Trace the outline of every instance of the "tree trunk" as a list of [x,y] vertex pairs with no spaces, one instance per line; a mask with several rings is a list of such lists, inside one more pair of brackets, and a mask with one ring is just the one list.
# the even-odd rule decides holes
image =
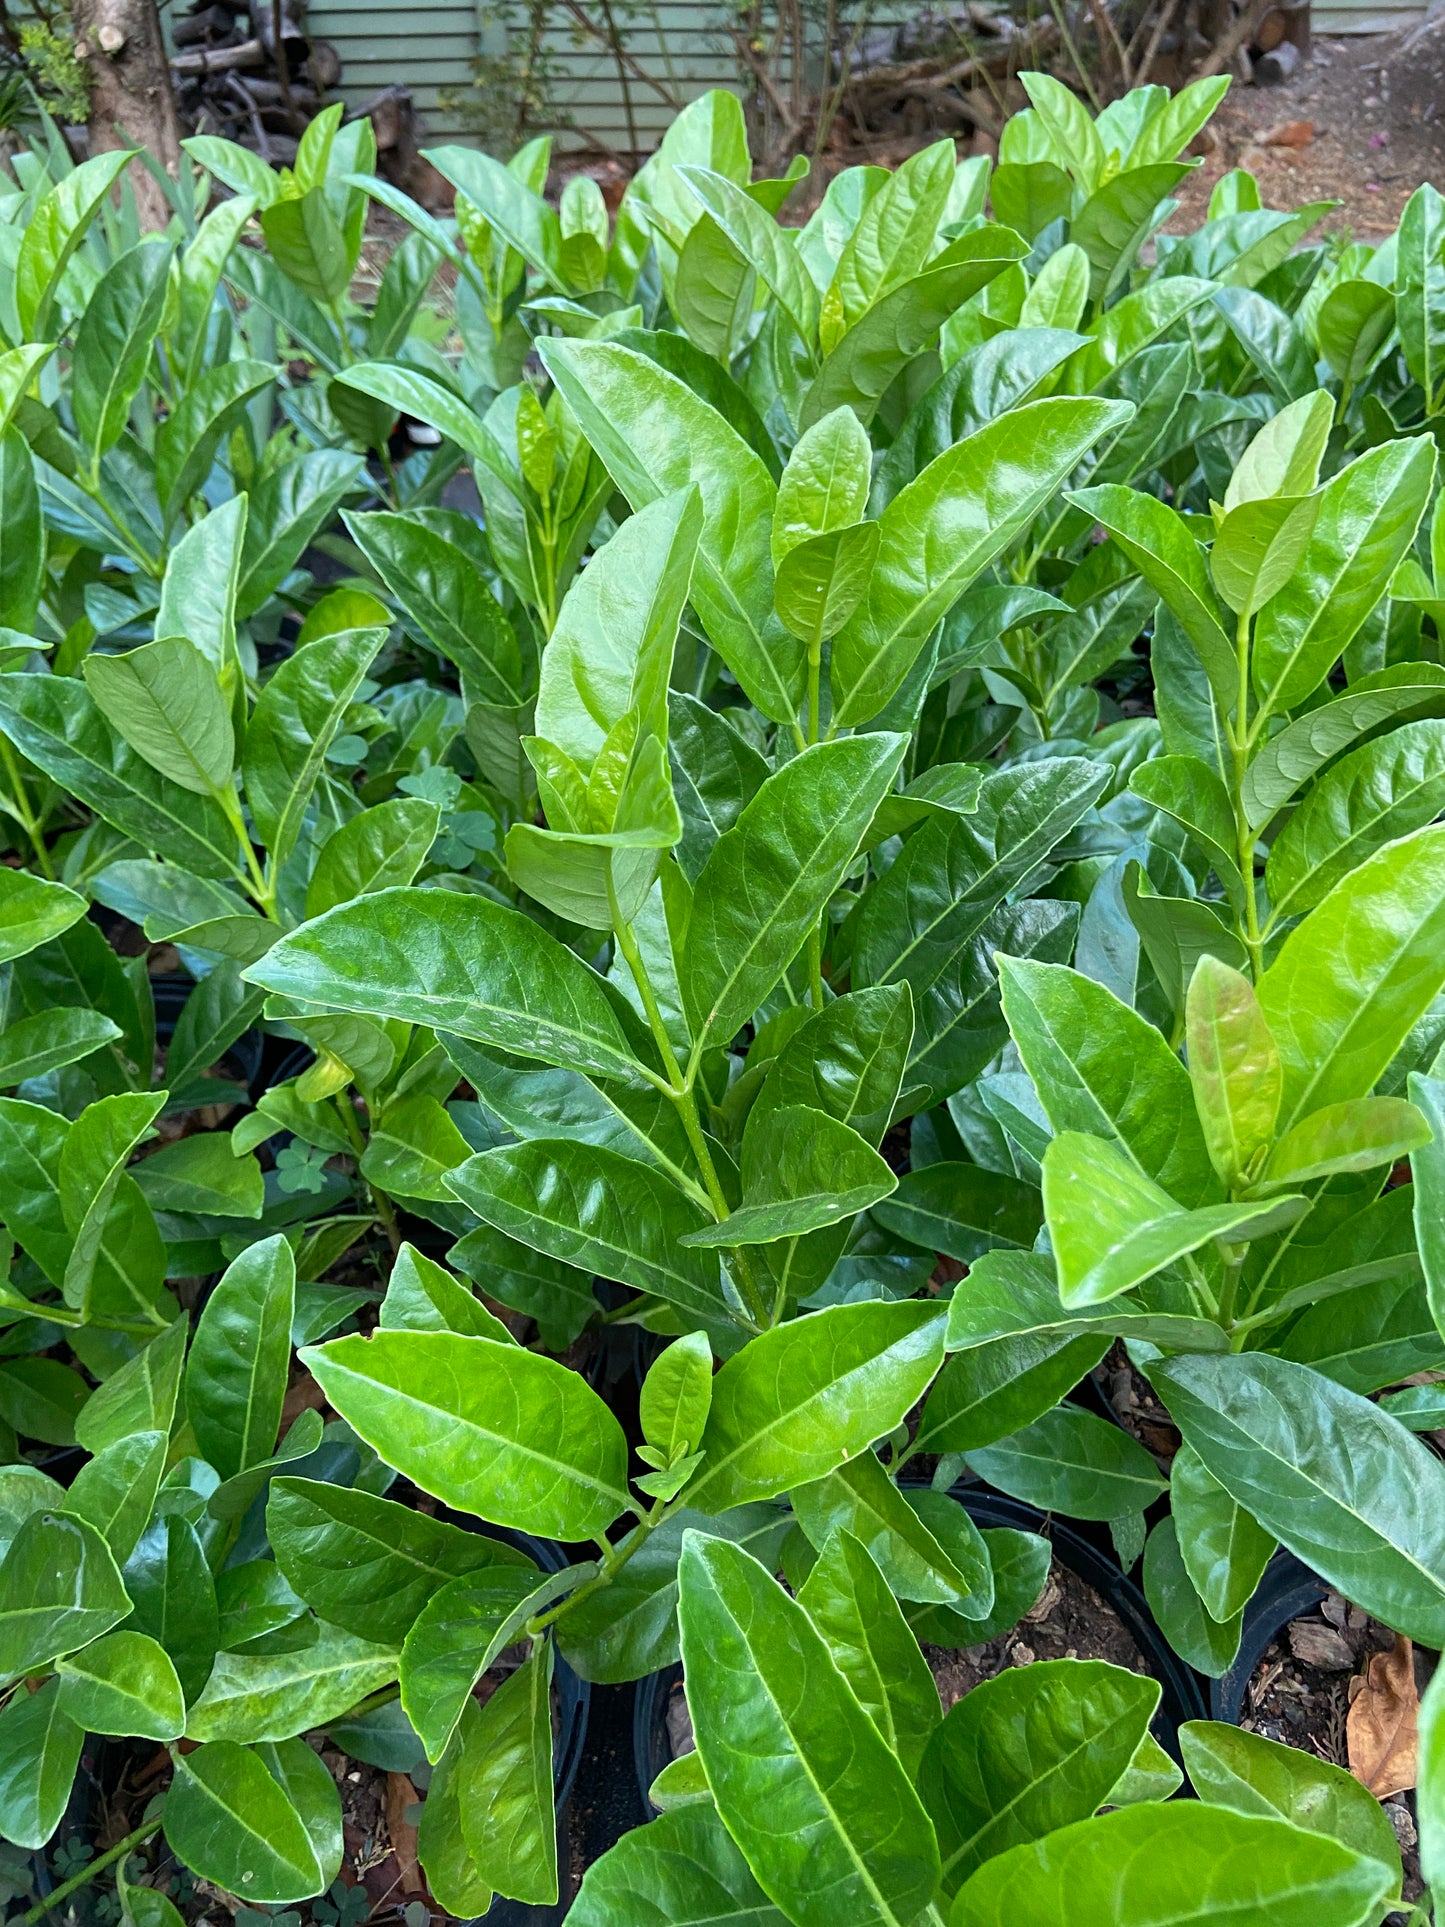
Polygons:
[[[142,147],[173,176],[178,168],[180,131],[156,0],[76,0],[73,10],[78,56],[87,63],[92,84],[89,138],[90,154],[132,146]],[[165,228],[171,213],[160,186],[138,161],[128,171],[142,226],[148,230]]]

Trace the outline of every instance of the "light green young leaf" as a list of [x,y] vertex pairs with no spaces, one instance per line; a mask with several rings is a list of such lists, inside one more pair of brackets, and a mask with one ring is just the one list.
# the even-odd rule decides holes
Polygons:
[[243,974],[265,988],[332,1008],[422,1024],[504,1050],[628,1084],[636,1079],[636,1061],[603,985],[581,960],[522,913],[480,897],[442,891],[393,889],[338,907],[282,940]]
[[949,1916],[949,1927],[1002,1927],[1025,1916],[1034,1927],[1078,1927],[1083,1921],[1109,1920],[1119,1927],[1179,1927],[1209,1917],[1230,1917],[1232,1927],[1360,1927],[1373,1917],[1393,1886],[1385,1866],[1279,1820],[1246,1816],[1193,1800],[1134,1806],[1079,1823],[989,1861],[962,1889]]
[[1187,1573],[1211,1618],[1222,1623],[1237,1617],[1254,1593],[1277,1543],[1220,1485],[1191,1446],[1183,1445],[1175,1456],[1170,1473],[1171,1507],[1179,1532],[1179,1548]]
[[860,1927],[909,1927],[934,1895],[939,1865],[931,1827],[904,1769],[848,1686],[802,1606],[790,1600],[761,1564],[734,1546],[690,1532],[683,1543],[680,1614],[689,1703],[700,1752],[719,1812],[765,1889],[800,1927],[833,1927],[842,1917]]
[[116,1630],[89,1644],[77,1655],[57,1662],[61,1710],[85,1731],[129,1737],[137,1736],[168,1742],[180,1737],[185,1725],[185,1705],[175,1667],[162,1646],[142,1633]]
[[919,1779],[920,1790],[939,1836],[945,1892],[952,1894],[985,1862],[1021,1843],[1042,1839],[1062,1827],[1091,1816],[1106,1800],[1146,1735],[1160,1696],[1159,1683],[1097,1660],[1064,1660],[1011,1669],[983,1682],[953,1707],[931,1739]]
[[201,1449],[224,1479],[271,1457],[279,1428],[290,1360],[290,1330],[294,1313],[295,1265],[291,1245],[278,1234],[251,1246],[233,1261],[210,1295],[197,1326],[186,1370],[186,1409]]
[[838,1528],[829,1536],[798,1597],[836,1664],[881,1735],[914,1780],[926,1745],[941,1716],[938,1690],[917,1643],[879,1567],[861,1542],[846,1529]]
[[450,1505],[519,1529],[574,1541],[599,1536],[630,1505],[626,1487],[626,1444],[619,1424],[591,1387],[557,1362],[514,1346],[451,1333],[381,1331],[367,1339],[351,1335],[301,1354],[337,1412],[406,1476]]

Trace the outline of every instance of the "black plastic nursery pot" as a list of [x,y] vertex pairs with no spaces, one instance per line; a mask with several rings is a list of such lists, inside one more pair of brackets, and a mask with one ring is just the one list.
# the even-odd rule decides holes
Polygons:
[[[591,1691],[590,1684],[578,1677],[558,1653],[554,1673],[558,1727],[554,1743],[554,1791],[559,1843],[565,1848],[564,1808],[575,1781],[586,1737]],[[51,1846],[67,1836],[88,1839],[99,1825],[104,1801],[120,1775],[123,1742],[88,1736],[82,1756],[95,1762],[92,1768],[79,1776],[69,1806]],[[554,1927],[563,1920],[571,1902],[564,1883],[564,1895],[554,1907],[531,1906],[498,1896],[483,1918],[489,1927]],[[487,1527],[487,1533],[526,1553],[547,1573],[559,1571],[571,1562],[558,1544],[499,1527]],[[32,1857],[38,1894],[42,1899],[54,1885],[48,1862],[49,1849],[39,1849]],[[476,1522],[448,1512],[449,1522],[476,1529]]]
[[1210,1718],[1231,1724],[1240,1724],[1249,1684],[1270,1643],[1282,1635],[1289,1622],[1317,1605],[1329,1592],[1328,1584],[1291,1554],[1281,1549],[1273,1555],[1257,1590],[1245,1608],[1239,1648],[1232,1666],[1220,1677],[1210,1682]]
[[[1023,1502],[975,1484],[959,1482],[950,1491],[980,1528],[1008,1527],[1033,1532],[1049,1540],[1058,1561],[1091,1588],[1117,1616],[1136,1645],[1150,1674],[1161,1683],[1161,1701],[1152,1726],[1154,1736],[1176,1761],[1180,1758],[1177,1730],[1186,1721],[1206,1717],[1206,1705],[1198,1676],[1175,1654],[1155,1622],[1141,1590],[1106,1553],[1068,1525]],[[649,1818],[658,1812],[647,1797],[651,1783],[673,1757],[667,1730],[667,1710],[673,1692],[682,1683],[683,1669],[676,1664],[637,1683],[634,1719],[634,1746],[639,1790]],[[1325,1591],[1321,1584],[1306,1603],[1312,1603]]]

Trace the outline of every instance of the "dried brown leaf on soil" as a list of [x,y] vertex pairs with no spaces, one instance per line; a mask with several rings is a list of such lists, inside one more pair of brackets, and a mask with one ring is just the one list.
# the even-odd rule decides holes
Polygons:
[[418,1894],[425,1890],[417,1853],[418,1829],[406,1819],[407,1811],[415,1809],[420,1797],[410,1778],[404,1773],[388,1772],[387,1777],[386,1806],[386,1822],[392,1848],[399,1866],[403,1893]]
[[1412,1641],[1397,1633],[1392,1650],[1371,1656],[1365,1674],[1353,1682],[1346,1731],[1349,1767],[1353,1775],[1377,1798],[1383,1799],[1416,1786],[1419,1700],[1415,1679]]

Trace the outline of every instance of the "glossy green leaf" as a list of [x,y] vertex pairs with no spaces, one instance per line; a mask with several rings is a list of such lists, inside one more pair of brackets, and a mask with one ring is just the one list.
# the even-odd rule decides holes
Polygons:
[[257,1903],[276,1905],[305,1900],[326,1890],[339,1868],[342,1850],[340,1798],[322,1762],[301,1740],[274,1747],[248,1747],[229,1741],[215,1742],[179,1757],[166,1805],[166,1838],[174,1854],[197,1875]]
[[954,1893],[985,1861],[1092,1815],[1106,1800],[1145,1736],[1161,1695],[1157,1681],[1096,1660],[1064,1660],[1011,1669],[981,1683],[953,1707],[931,1740],[919,1779],[920,1791],[938,1832],[945,1892]]
[[0,692],[0,726],[20,751],[67,791],[137,843],[199,877],[228,878],[241,866],[236,835],[218,800],[197,795],[150,765],[108,724],[83,682],[73,677],[6,674]]
[[346,710],[386,635],[381,629],[366,628],[328,637],[324,649],[301,649],[286,660],[266,683],[248,725],[243,754],[244,781],[258,834],[278,866],[286,858],[300,833],[302,818]]
[[942,1358],[943,1322],[932,1305],[906,1302],[861,1304],[833,1308],[762,1334],[724,1365],[713,1381],[712,1405],[703,1438],[704,1466],[689,1491],[689,1504],[716,1513],[750,1500],[771,1498],[809,1480],[820,1479],[900,1423],[937,1371]]
[[995,1243],[1031,1248],[1042,1221],[1042,1208],[1036,1187],[978,1166],[944,1161],[905,1174],[894,1192],[872,1208],[876,1221],[917,1245],[968,1262]]
[[617,1279],[664,1298],[703,1320],[722,1321],[728,1316],[715,1257],[708,1251],[695,1252],[683,1241],[708,1226],[708,1216],[658,1170],[604,1147],[545,1137],[474,1156],[449,1176],[449,1188],[490,1224],[567,1265]]
[[1043,1160],[1043,1199],[1058,1269],[1060,1298],[1066,1307],[1106,1301],[1216,1240],[1236,1243],[1280,1229],[1307,1209],[1304,1199],[1275,1199],[1259,1203],[1219,1204],[1184,1212],[1119,1148],[1105,1139],[1066,1129],[1051,1139]]
[[62,1513],[36,1511],[21,1524],[0,1566],[0,1677],[12,1679],[82,1646],[110,1630],[127,1615],[131,1607],[115,1562],[100,1533],[94,1527]]
[[1445,1546],[1440,1542],[1445,1503],[1445,1471],[1424,1445],[1368,1401],[1291,1360],[1251,1352],[1233,1356],[1176,1358],[1148,1368],[1176,1423],[1214,1478],[1269,1532],[1358,1604],[1426,1643],[1445,1627]]
[[910,1777],[916,1778],[926,1744],[941,1715],[938,1688],[882,1572],[861,1542],[841,1527],[830,1535],[797,1597],[859,1701]]
[[1119,1301],[1104,1305],[1064,1308],[1058,1293],[1056,1268],[1050,1258],[1021,1253],[997,1251],[984,1254],[955,1288],[949,1307],[948,1348],[952,1351],[966,1350],[1015,1336],[1037,1334],[1069,1335],[1095,1331],[1149,1339],[1161,1345],[1193,1350],[1227,1350],[1229,1338],[1213,1320],[1181,1313],[1143,1311]]
[[702,1435],[711,1403],[712,1387],[712,1356],[704,1333],[691,1333],[665,1348],[648,1369],[639,1397],[639,1420],[646,1444],[659,1454],[663,1465],[670,1465],[692,1449]]
[[1260,1188],[1293,1187],[1317,1178],[1391,1165],[1428,1142],[1430,1125],[1415,1105],[1398,1098],[1355,1098],[1308,1114],[1277,1142],[1260,1178]]
[[973,1346],[949,1359],[932,1388],[913,1443],[916,1450],[934,1453],[966,1453],[1022,1429],[1049,1410],[1099,1363],[1109,1343],[1103,1334],[1073,1336],[1067,1330],[1019,1334]]
[[[169,554],[161,587],[161,602],[156,618],[157,638],[182,637],[189,641],[218,674],[228,669],[235,676],[235,629],[237,592],[249,511],[249,496],[240,494],[200,520],[181,537]],[[158,685],[162,701],[166,698],[166,685],[162,679]]]
[[220,1651],[202,1694],[188,1708],[186,1735],[197,1740],[284,1741],[325,1723],[397,1677],[396,1647],[366,1639],[322,1623],[314,1640],[296,1650],[274,1654]]
[[1411,542],[1429,497],[1435,466],[1434,444],[1410,439],[1387,442],[1358,457],[1323,487],[1315,529],[1298,569],[1258,619],[1251,672],[1261,702],[1276,710],[1293,708],[1314,691],[1370,613]]
[[257,360],[239,359],[218,363],[202,374],[157,429],[155,446],[155,487],[164,513],[172,521],[188,497],[199,491],[210,470],[218,444],[253,398],[275,381],[278,371],[274,366]]
[[211,1670],[219,1644],[219,1620],[216,1590],[195,1525],[177,1511],[160,1512],[143,1533],[124,1569],[123,1580],[135,1607],[127,1628],[147,1633],[169,1654],[189,1704],[201,1693]]
[[773,613],[770,538],[775,489],[763,460],[722,417],[675,376],[637,352],[614,343],[548,340],[542,350],[548,370],[594,448],[635,510],[695,485],[702,498],[703,518],[691,594],[707,634],[752,701],[771,719],[786,722],[794,716],[804,687],[804,655]]
[[1135,1806],[1080,1823],[990,1861],[960,1892],[949,1918],[949,1927],[1002,1927],[1024,1915],[1039,1927],[1077,1927],[1105,1919],[1124,1927],[1181,1927],[1204,1918],[1228,1918],[1233,1927],[1365,1927],[1391,1889],[1390,1874],[1381,1864],[1277,1820],[1242,1815],[1194,1801]]
[[86,1731],[171,1741],[179,1737],[185,1726],[186,1713],[180,1682],[169,1656],[157,1642],[142,1633],[122,1630],[107,1634],[72,1657],[57,1662],[62,1710]]
[[856,725],[875,716],[902,683],[929,634],[970,581],[1023,530],[1052,497],[1098,438],[1127,418],[1126,404],[1059,398],[1031,404],[986,427],[937,458],[887,506],[879,522],[879,547],[866,598],[833,643],[832,669],[836,725]]
[[170,247],[150,239],[122,254],[102,277],[88,303],[76,333],[72,377],[72,398],[78,432],[98,457],[119,440],[135,398],[142,385],[164,311],[172,259]]
[[130,158],[131,150],[123,148],[93,156],[42,193],[26,225],[15,264],[15,306],[23,336],[32,339],[45,333],[67,265]]
[[1078,972],[1047,964],[1005,959],[1000,966],[1004,1008],[1016,1044],[1056,1131],[1089,1132],[1110,1142],[1182,1207],[1212,1204],[1221,1194],[1196,1113],[1188,1075],[1157,1030],[1098,984]]
[[43,1847],[56,1831],[69,1801],[86,1733],[62,1708],[59,1681],[50,1678],[31,1693],[21,1687],[0,1711],[0,1835],[17,1847],[33,1850]]
[[1445,980],[1445,830],[1427,828],[1377,852],[1337,884],[1319,906],[1288,937],[1257,985],[1260,1006],[1278,1047],[1285,1077],[1280,1126],[1287,1130],[1309,1113],[1368,1093]]
[[666,1812],[648,1826],[635,1828],[588,1868],[570,1914],[577,1927],[701,1927],[785,1927],[787,1916],[771,1905],[710,1802]]
[[1198,963],[1187,987],[1186,1018],[1190,1078],[1199,1119],[1213,1165],[1220,1178],[1232,1183],[1256,1171],[1274,1136],[1283,1087],[1283,1075],[1278,1052],[1253,987],[1244,975],[1211,955]]
[[594,973],[530,918],[484,898],[445,891],[384,890],[358,902],[341,905],[278,943],[244,975],[267,989],[340,1009],[426,1025],[508,1051],[626,1082],[635,1075],[635,1062],[612,1004]]
[[735,1547],[691,1533],[683,1549],[681,1606],[682,1644],[694,1730],[719,1812],[763,1887],[803,1927],[848,1921],[904,1927],[932,1900],[939,1862],[931,1827],[904,1770],[837,1668],[802,1606],[790,1600],[763,1567]]
[[822,1480],[798,1487],[792,1494],[795,1516],[813,1546],[821,1553],[833,1533],[844,1530],[874,1559],[898,1599],[949,1606],[972,1620],[985,1617],[992,1605],[991,1572],[982,1541],[975,1530],[949,1548],[943,1547],[902,1495],[871,1451],[853,1458]]
[[552,1647],[544,1643],[494,1691],[463,1746],[458,1793],[463,1833],[477,1870],[491,1886],[513,1898],[543,1905],[555,1904],[559,1888],[555,1832],[550,1697]]
[[1435,820],[1445,808],[1445,725],[1435,721],[1408,723],[1346,755],[1319,778],[1272,842],[1266,875],[1272,914],[1276,918],[1296,916],[1316,906],[1339,881],[1382,846]]
[[996,1488],[1047,1511],[1058,1510],[1068,1516],[1105,1521],[1147,1508],[1165,1487],[1150,1455],[1121,1429],[1075,1406],[1061,1405],[1015,1434],[969,1453],[969,1464]]
[[493,594],[477,553],[473,526],[451,512],[429,510],[404,514],[385,512],[347,515],[346,525],[377,574],[429,641],[464,674],[481,701],[506,706],[521,704],[534,692],[535,678],[529,675],[515,630]]
[[1175,1518],[1170,1517],[1160,1520],[1151,1530],[1145,1546],[1142,1576],[1145,1595],[1156,1621],[1176,1652],[1197,1671],[1209,1677],[1220,1677],[1232,1666],[1239,1648],[1242,1626],[1242,1611],[1220,1621],[1209,1613],[1193,1583],[1182,1555]]
[[85,1058],[99,1048],[122,1037],[118,1026],[99,1012],[76,1009],[40,1012],[9,1027],[0,1037],[0,1087],[9,1087]]
[[378,1318],[382,1329],[450,1331],[510,1342],[513,1336],[505,1324],[488,1310],[464,1284],[408,1243],[403,1243],[394,1262]]
[[894,1190],[898,1179],[884,1160],[853,1131],[826,1113],[796,1104],[768,1111],[744,1133],[741,1158],[742,1204],[719,1224],[686,1234],[682,1242],[690,1246],[767,1245],[816,1230],[867,1209]]
[[186,1370],[187,1409],[202,1450],[224,1478],[232,1476],[269,1457],[276,1443],[290,1360],[290,1328],[294,1313],[295,1263],[290,1244],[279,1234],[252,1246],[235,1259],[209,1297],[196,1330]]
[[0,963],[24,955],[69,928],[86,914],[86,899],[59,883],[49,882],[26,871],[7,867],[0,875]]
[[166,1458],[167,1436],[161,1431],[138,1431],[101,1449],[76,1475],[67,1493],[66,1510],[101,1532],[117,1564],[124,1566],[150,1519]]
[[373,1494],[306,1479],[283,1477],[273,1480],[267,1505],[267,1529],[278,1565],[295,1591],[325,1620],[363,1638],[399,1646],[427,1600],[450,1581],[468,1572],[497,1570],[530,1572],[530,1563],[504,1541],[459,1528]]
[[679,976],[696,1054],[709,1042],[726,1043],[753,1014],[797,954],[843,876],[901,760],[907,739],[882,732],[813,746],[768,779],[713,850],[697,880]]
[[168,1432],[176,1410],[188,1333],[188,1322],[179,1316],[167,1330],[152,1340],[111,1374],[89,1399],[75,1421],[77,1441],[93,1455],[137,1432],[157,1430]]
[[614,728],[636,710],[640,729],[665,739],[667,726],[667,690],[678,626],[691,584],[701,524],[700,496],[694,488],[648,504],[627,520],[568,592],[543,658],[536,710],[537,733],[566,752],[583,770],[591,767]]
[[770,1570],[776,1567],[779,1548],[792,1522],[784,1509],[768,1504],[740,1505],[713,1517],[684,1504],[674,1507],[606,1586],[571,1605],[556,1627],[563,1654],[582,1677],[598,1683],[623,1683],[675,1664],[679,1656],[677,1610],[679,1560],[685,1532],[696,1529],[731,1540],[753,1553]]
[[352,1335],[301,1355],[338,1413],[397,1469],[450,1506],[523,1530],[573,1541],[599,1536],[628,1505],[625,1440],[616,1420],[586,1382],[550,1359],[493,1341],[447,1333],[380,1331],[368,1340]]
[[1176,1454],[1170,1469],[1171,1507],[1178,1530],[1179,1550],[1190,1580],[1212,1618],[1223,1623],[1237,1616],[1252,1596],[1275,1549],[1275,1539],[1220,1486],[1192,1447],[1184,1444]]
[[1203,667],[1222,710],[1227,716],[1237,703],[1239,676],[1234,644],[1224,628],[1200,550],[1188,526],[1177,513],[1153,497],[1119,485],[1110,484],[1069,494],[1069,501],[1097,520],[1174,615]]
[[1282,1744],[1243,1729],[1213,1721],[1193,1720],[1182,1725],[1178,1734],[1189,1779],[1201,1799],[1239,1812],[1283,1819],[1304,1831],[1321,1834],[1387,1867],[1398,1880],[1400,1872],[1400,1851],[1393,1828],[1379,1802],[1349,1772],[1301,1748]]

